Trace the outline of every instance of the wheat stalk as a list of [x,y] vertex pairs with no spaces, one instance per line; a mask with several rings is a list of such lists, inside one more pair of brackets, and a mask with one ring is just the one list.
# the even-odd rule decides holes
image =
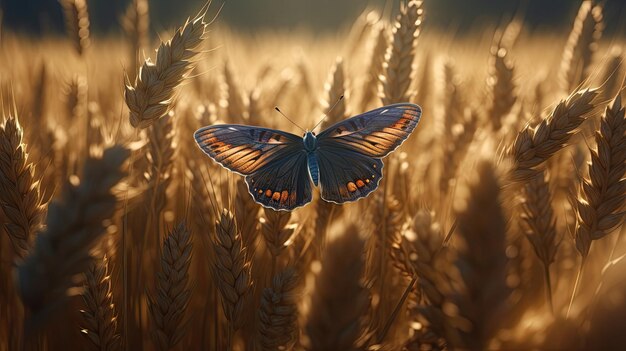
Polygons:
[[0,204],[9,222],[3,225],[9,236],[15,252],[19,258],[23,258],[29,250],[33,236],[39,230],[45,211],[43,200],[40,195],[40,183],[35,177],[34,165],[29,162],[26,146],[23,142],[23,130],[15,117],[8,117],[0,127]]
[[73,40],[74,46],[78,54],[82,56],[90,45],[90,41],[89,24],[90,26],[87,4],[86,0],[59,0],[64,11],[65,22],[68,35]]
[[510,112],[517,99],[515,92],[516,88],[513,81],[514,77],[514,66],[507,60],[508,52],[507,48],[499,45],[494,45],[491,50],[490,74],[487,81],[487,85],[490,93],[491,101],[491,105],[488,111],[488,117],[492,123],[494,130],[497,131],[502,128],[502,121]]
[[163,117],[171,110],[176,91],[183,81],[188,78],[200,53],[200,46],[203,42],[208,24],[203,21],[207,8],[205,8],[202,13],[192,20],[187,20],[183,26],[178,29],[173,37],[168,42],[162,42],[157,51],[155,64],[149,59],[145,60],[133,85],[129,83],[125,85],[125,100],[130,112],[130,122],[133,127],[143,129],[149,127],[157,120]]
[[365,111],[369,105],[378,94],[378,86],[377,84],[379,77],[383,72],[383,65],[386,51],[388,46],[387,39],[387,34],[385,25],[380,23],[373,28],[373,32],[377,33],[373,39],[374,42],[371,51],[370,59],[366,73],[367,77],[363,85],[362,95],[360,104],[361,110]]
[[581,5],[563,53],[559,76],[562,90],[568,92],[573,90],[588,77],[594,53],[597,49],[598,42],[601,38],[604,27],[603,21],[602,8],[600,5],[594,5],[594,1],[586,0],[581,3]]
[[191,232],[186,228],[185,224],[181,222],[172,230],[163,243],[161,258],[160,270],[157,274],[157,279],[155,295],[150,300],[149,308],[151,313],[153,325],[153,340],[159,350],[169,350],[174,348],[184,336],[187,329],[187,323],[185,319],[185,314],[191,298],[191,290],[189,286],[189,270],[192,253]]
[[595,137],[597,148],[590,150],[591,156],[591,162],[589,166],[589,176],[583,179],[580,194],[576,200],[576,207],[578,218],[578,224],[576,228],[576,247],[584,259],[588,254],[592,241],[601,239],[606,236],[619,225],[623,223],[624,215],[623,209],[626,196],[625,184],[626,166],[626,124],[625,111],[619,95],[607,109],[601,121],[600,128]]
[[90,158],[86,160],[80,183],[68,184],[57,202],[53,202],[49,207],[45,230],[37,236],[32,251],[17,268],[17,280],[22,301],[30,310],[30,328],[38,326],[51,316],[52,311],[66,302],[66,291],[75,284],[72,277],[86,271],[91,260],[90,251],[105,231],[103,221],[112,217],[116,207],[116,198],[112,190],[126,174],[122,167],[129,155],[128,151],[120,146],[114,146],[104,151],[101,158]]
[[222,87],[223,95],[221,105],[226,107],[226,117],[228,122],[233,123],[240,123],[244,121],[246,112],[246,104],[243,98],[242,92],[228,60],[224,64],[223,81]]
[[86,307],[81,311],[84,320],[85,326],[81,328],[82,334],[86,336],[98,350],[107,351],[122,350],[121,339],[117,329],[118,322],[113,299],[113,293],[111,287],[111,277],[109,274],[109,260],[105,254],[102,257],[93,259],[85,273],[86,282],[82,296]]
[[364,244],[356,227],[352,225],[345,230],[344,234],[329,244],[321,262],[321,270],[315,279],[315,288],[311,296],[311,304],[305,327],[309,343],[308,350],[324,350],[328,351],[337,350],[358,350],[356,343],[361,334],[363,327],[362,323],[368,304],[368,294],[362,280],[364,270],[363,253]]
[[121,19],[122,26],[130,40],[131,46],[130,66],[129,71],[132,77],[136,77],[138,63],[140,59],[142,51],[148,45],[149,37],[149,5],[148,0],[133,0],[128,6],[124,15]]
[[550,275],[550,266],[555,260],[556,255],[559,243],[557,238],[556,219],[552,207],[552,196],[549,187],[548,180],[544,172],[540,172],[536,176],[525,183],[521,217],[524,225],[523,227],[524,233],[533,247],[535,254],[542,264],[544,269],[544,276],[546,284],[546,291],[547,297],[551,310],[553,310],[552,289]]
[[290,350],[297,338],[298,324],[298,309],[297,304],[299,296],[298,291],[299,278],[295,268],[288,268],[273,278],[272,287],[264,289],[262,294],[259,312],[258,340],[261,351]]
[[543,119],[535,128],[528,126],[519,132],[509,152],[513,159],[514,165],[509,175],[512,180],[516,181],[527,180],[537,174],[537,167],[567,145],[571,137],[595,107],[595,101],[599,91],[589,89],[574,93],[565,100],[561,101],[547,118]]
[[383,73],[380,77],[380,82],[379,95],[384,105],[410,101],[412,93],[409,89],[414,72],[413,64],[418,37],[421,29],[423,11],[422,6],[422,1],[411,0],[407,3],[402,3],[401,10],[393,29],[393,38],[389,46],[385,55],[385,61],[383,65]]
[[279,256],[285,248],[285,244],[291,237],[295,230],[295,225],[288,225],[291,218],[291,213],[283,211],[275,211],[264,207],[264,217],[261,221],[261,231],[272,256]]
[[473,350],[483,350],[488,348],[489,342],[498,329],[509,292],[506,281],[506,221],[500,202],[500,186],[494,165],[486,160],[477,165],[476,177],[470,187],[468,197],[458,210],[458,230],[463,246],[455,263],[463,281],[464,289],[457,296],[451,296],[453,302],[459,309],[459,314],[470,321],[472,326],[470,331],[460,330],[461,340],[449,340],[455,347]]
[[148,167],[144,177],[148,185],[148,190],[146,194],[147,207],[150,215],[148,222],[149,227],[145,231],[149,233],[155,231],[159,235],[159,224],[160,216],[167,204],[167,190],[172,181],[172,175],[174,163],[174,159],[177,146],[175,142],[175,131],[171,115],[156,121],[148,128],[148,140],[147,151],[145,155]]
[[230,324],[231,331],[236,331],[242,327],[244,311],[252,286],[252,282],[250,268],[250,262],[247,256],[246,250],[243,246],[242,239],[233,216],[228,210],[224,210],[215,224],[215,235],[212,239],[213,249],[215,256],[214,279],[222,298],[222,306],[226,317]]
[[321,125],[321,131],[332,125],[345,119],[348,115],[346,107],[346,99],[343,99],[346,93],[346,75],[343,66],[343,59],[338,56],[330,72],[327,80],[324,86],[325,89],[324,98],[321,102],[322,108],[325,113],[326,117]]
[[257,233],[259,221],[258,220],[258,214],[260,206],[256,203],[249,193],[248,186],[244,180],[240,179],[236,183],[237,191],[235,198],[235,211],[237,226],[239,228],[244,244],[248,251],[247,252],[250,257],[253,257],[256,246]]

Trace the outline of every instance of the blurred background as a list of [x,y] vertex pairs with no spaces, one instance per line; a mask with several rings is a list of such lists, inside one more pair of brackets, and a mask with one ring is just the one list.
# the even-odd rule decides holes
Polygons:
[[[335,31],[351,23],[358,14],[368,7],[387,8],[384,15],[389,16],[391,3],[384,0],[361,1],[357,0],[237,0],[225,2],[219,21],[242,31],[302,29],[322,34]],[[429,27],[451,30],[461,33],[506,21],[519,10],[524,12],[528,28],[550,30],[569,27],[581,1],[574,0],[430,0],[425,2]],[[63,21],[62,12],[57,0],[0,0],[3,13],[3,27],[13,30],[38,35],[46,33],[63,33]],[[153,32],[165,29],[175,25],[202,6],[205,0],[150,0],[151,25]],[[107,34],[119,31],[119,16],[127,6],[129,0],[88,0],[92,29],[97,34]],[[626,33],[623,23],[626,1],[622,0],[603,0],[605,7],[605,23],[609,23],[607,33]],[[220,0],[214,0],[214,5],[221,5]]]

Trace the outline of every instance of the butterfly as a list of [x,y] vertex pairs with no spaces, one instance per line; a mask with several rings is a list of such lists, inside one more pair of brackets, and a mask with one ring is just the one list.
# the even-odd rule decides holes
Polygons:
[[421,107],[406,102],[382,107],[344,120],[329,127],[317,135],[311,131],[306,131],[302,137],[282,131],[253,126],[225,124],[202,127],[193,135],[200,149],[215,161],[227,169],[244,176],[250,193],[257,203],[275,210],[291,210],[305,205],[312,200],[312,183],[320,188],[322,200],[339,204],[364,198],[377,188],[382,178],[383,163],[381,159],[393,151],[403,143],[416,127],[421,117]]

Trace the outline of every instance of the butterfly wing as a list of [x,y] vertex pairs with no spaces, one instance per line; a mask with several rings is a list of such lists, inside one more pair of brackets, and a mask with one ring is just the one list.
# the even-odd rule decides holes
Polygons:
[[204,127],[196,131],[194,135],[196,141],[201,150],[224,167],[232,171],[245,175],[252,174],[271,162],[281,159],[297,151],[302,146],[302,138],[292,134],[276,130],[250,126],[224,124]]
[[317,138],[320,149],[329,146],[342,147],[370,157],[381,158],[393,151],[408,137],[418,124],[421,116],[421,109],[417,104],[401,103],[386,106],[356,116],[337,123],[320,133]]
[[197,131],[194,136],[199,147],[209,156],[227,169],[244,175],[250,193],[257,202],[264,206],[279,210],[292,210],[311,201],[312,196],[311,181],[308,173],[306,152],[300,137],[280,131],[256,127],[236,125],[216,125],[202,128]]
[[320,176],[319,180],[322,199],[337,203],[351,202],[367,196],[377,188],[382,176],[383,162],[379,159],[370,157],[354,151],[340,147],[327,146],[323,149],[319,149],[317,155],[319,164]]
[[251,175],[246,176],[246,182],[252,195],[256,201],[264,206],[277,210],[286,210],[290,211],[298,207],[300,207],[310,202],[312,198],[312,190],[311,181],[308,170],[306,151],[301,150],[290,154],[281,159],[276,160],[263,167]]
[[318,147],[316,155],[319,163],[320,177],[321,197],[325,200],[337,203],[351,202],[367,196],[377,188],[382,177],[383,162],[380,158],[384,157],[394,150],[407,138],[417,125],[421,116],[421,108],[413,104],[404,103],[385,106],[345,120],[333,125],[318,135]]

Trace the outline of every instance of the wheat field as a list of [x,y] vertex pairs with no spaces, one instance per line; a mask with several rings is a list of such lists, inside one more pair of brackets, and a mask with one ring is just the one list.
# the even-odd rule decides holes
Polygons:
[[[624,220],[626,193],[626,118],[621,93],[624,86],[623,39],[604,35],[603,5],[585,0],[566,31],[542,32],[528,30],[520,16],[475,34],[460,37],[430,27],[421,1],[405,1],[391,18],[369,9],[338,35],[317,36],[304,31],[245,34],[216,22],[220,6],[208,4],[178,27],[162,33],[149,33],[148,0],[133,0],[122,17],[123,37],[90,36],[89,13],[85,0],[60,0],[67,26],[67,38],[34,38],[2,31],[0,61],[0,350],[612,350],[626,347],[626,250]],[[414,102],[423,108],[422,120],[410,138],[385,160],[384,179],[373,195],[354,203],[338,205],[322,201],[316,193],[311,204],[291,212],[267,210],[254,202],[241,176],[226,171],[203,154],[192,137],[196,128],[217,123],[238,123],[301,133],[273,109],[277,106],[303,128],[311,128],[326,114],[322,127],[371,109],[398,102]]]

